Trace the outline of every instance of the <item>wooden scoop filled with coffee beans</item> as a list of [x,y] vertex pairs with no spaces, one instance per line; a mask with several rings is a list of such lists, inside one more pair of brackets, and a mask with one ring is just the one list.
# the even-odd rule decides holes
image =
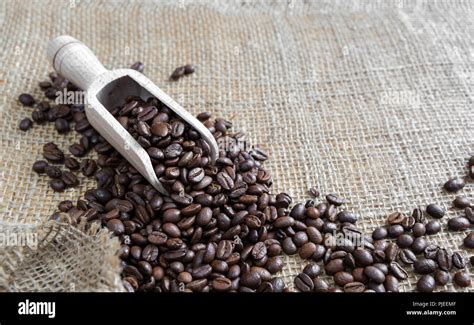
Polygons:
[[[183,132],[186,126],[181,122],[171,126],[161,119],[157,105],[166,107],[187,123],[199,134],[201,139],[205,142],[212,162],[217,159],[218,149],[215,139],[206,127],[141,73],[132,69],[125,69],[107,70],[99,61],[89,48],[79,41],[71,36],[64,35],[54,38],[49,42],[47,52],[54,69],[61,75],[75,84],[86,92],[84,97],[86,102],[85,112],[91,125],[161,193],[169,194],[158,178],[149,155],[142,146],[110,112],[120,104],[132,96],[143,100],[146,105],[142,107],[139,100],[130,101],[124,109],[128,110],[139,109],[137,131],[141,135],[151,137],[155,135],[163,138],[172,132],[176,136]],[[164,153],[167,158],[178,157],[181,153],[180,144],[168,146]],[[150,98],[154,98],[154,102],[145,102]]]

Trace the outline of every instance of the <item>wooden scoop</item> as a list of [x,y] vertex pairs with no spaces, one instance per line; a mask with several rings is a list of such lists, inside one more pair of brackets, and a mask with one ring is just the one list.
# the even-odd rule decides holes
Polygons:
[[48,43],[47,55],[57,73],[61,75],[85,91],[85,111],[90,124],[138,171],[161,193],[167,195],[168,193],[157,177],[148,154],[141,146],[121,125],[109,112],[106,108],[112,108],[123,104],[128,95],[138,96],[145,100],[152,96],[156,97],[160,101],[195,129],[208,144],[211,150],[211,161],[215,162],[218,156],[218,146],[210,131],[199,121],[142,74],[132,69],[125,69],[107,70],[87,46],[71,36],[63,35],[53,39]]

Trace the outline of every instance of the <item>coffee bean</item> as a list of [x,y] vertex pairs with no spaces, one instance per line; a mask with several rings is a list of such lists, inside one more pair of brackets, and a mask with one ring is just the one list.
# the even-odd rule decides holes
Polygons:
[[424,236],[426,232],[425,224],[418,222],[414,224],[412,230],[413,236],[418,237]]
[[339,259],[334,259],[328,262],[325,266],[325,270],[328,275],[333,275],[336,273],[344,270],[344,264],[342,259],[338,258]]
[[469,274],[463,271],[459,271],[455,273],[453,277],[453,280],[456,285],[460,287],[469,287],[471,284],[471,278]]
[[456,177],[447,181],[444,185],[444,189],[449,192],[456,192],[463,188],[465,186],[465,182],[463,178],[457,177]]
[[372,256],[369,251],[359,248],[352,253],[354,257],[355,261],[358,266],[368,266],[372,264],[373,264],[374,261]]
[[404,232],[404,228],[401,225],[397,224],[388,227],[388,233],[389,237],[394,238],[398,237],[399,236]]
[[385,280],[385,276],[383,272],[381,270],[374,266],[368,266],[364,268],[364,273],[369,279],[378,284],[382,284]]
[[184,76],[185,72],[185,67],[183,66],[179,66],[181,67],[176,68],[173,72],[170,77],[170,79],[176,81],[182,77]]
[[437,246],[433,244],[430,244],[425,248],[424,253],[425,257],[429,259],[435,259],[440,248]]
[[290,237],[288,237],[284,239],[282,243],[282,247],[285,254],[290,255],[291,255],[295,254],[298,250],[297,246],[294,243]]
[[468,207],[470,207],[471,203],[469,198],[460,196],[458,196],[454,199],[453,204],[453,206],[457,208],[464,209]]
[[468,248],[474,248],[474,232],[470,232],[464,239],[463,242],[465,247]]
[[393,212],[395,213],[390,214],[387,219],[387,223],[390,225],[400,225],[402,222],[406,217],[404,214],[397,212]]
[[420,277],[417,283],[417,291],[422,292],[433,292],[433,291],[435,287],[435,280],[433,277],[433,276],[427,274]]
[[366,288],[364,284],[360,282],[349,282],[351,283],[347,283],[344,287],[344,292],[350,292],[348,293],[355,292],[364,292]]
[[230,190],[234,188],[234,182],[230,176],[227,173],[221,172],[217,174],[217,181],[223,189],[228,190]]
[[372,233],[372,238],[375,240],[380,240],[386,238],[388,234],[387,229],[384,227],[377,227]]
[[421,274],[427,274],[432,273],[435,271],[436,267],[436,262],[431,259],[423,258],[417,260],[414,264],[414,269],[416,273]]
[[429,204],[426,209],[426,212],[432,217],[438,219],[442,218],[445,214],[445,211],[439,206],[435,204]]
[[52,179],[50,182],[50,186],[53,190],[57,192],[61,192],[65,190],[66,188],[66,184],[60,179]]
[[436,270],[434,274],[434,278],[437,285],[445,285],[449,282],[450,278],[450,276],[448,272],[441,270]]
[[412,236],[408,234],[401,234],[401,235],[397,237],[397,244],[400,248],[404,248],[409,247],[413,244],[414,240]]
[[411,250],[416,254],[421,254],[425,249],[428,245],[427,241],[422,237],[419,237],[414,240],[412,245],[411,246]]
[[299,250],[299,256],[303,259],[307,259],[312,257],[316,251],[316,246],[315,244],[311,242],[306,242]]
[[467,229],[470,227],[470,223],[468,219],[464,217],[456,217],[449,219],[447,225],[448,223],[448,228],[453,231],[462,231]]
[[142,62],[138,61],[134,63],[130,66],[130,70],[131,69],[135,70],[141,73],[144,71],[144,64]]
[[385,288],[387,292],[399,292],[399,283],[398,279],[394,276],[390,275],[387,275],[384,284]]
[[426,234],[431,235],[438,233],[441,229],[441,224],[436,220],[432,220],[428,222],[425,227],[426,229]]
[[390,273],[400,280],[404,280],[408,278],[408,274],[406,270],[400,265],[396,262],[391,262],[388,268]]
[[410,264],[414,264],[417,259],[415,254],[412,250],[408,249],[404,249],[400,250],[398,255],[400,260],[402,263],[410,265]]
[[107,222],[107,228],[111,231],[116,235],[120,235],[124,233],[125,229],[123,224],[121,220],[117,219],[112,219]]
[[337,206],[339,206],[345,203],[345,201],[344,199],[339,197],[335,194],[329,194],[327,195],[326,196],[326,200],[331,204]]
[[464,211],[465,211],[465,217],[469,220],[471,224],[474,224],[474,212],[471,207],[466,207]]
[[188,75],[194,73],[196,68],[195,65],[191,64],[186,64],[184,67],[184,75]]
[[215,290],[219,292],[225,292],[230,290],[232,286],[232,283],[230,279],[223,277],[218,277],[212,281],[212,286],[214,289]]
[[23,105],[26,106],[32,106],[35,104],[35,100],[32,95],[24,93],[18,97],[19,102]]
[[311,292],[314,288],[314,284],[312,280],[308,275],[304,273],[299,273],[295,278],[294,283],[297,289],[298,289],[303,292]]
[[423,212],[420,208],[415,208],[412,213],[412,217],[416,220],[414,221],[418,223],[423,223],[425,222],[425,218]]
[[305,207],[303,204],[299,203],[300,204],[296,204],[292,209],[290,213],[290,217],[294,218],[296,220],[303,220],[305,213],[306,208]]
[[341,271],[334,274],[334,282],[339,286],[344,287],[346,284],[351,283],[355,280],[354,279],[351,273]]
[[72,201],[68,200],[64,200],[66,201],[61,201],[58,205],[58,209],[62,212],[67,212],[74,207]]
[[70,130],[69,122],[66,120],[62,118],[58,118],[55,122],[55,128],[57,131],[60,134],[69,132]]
[[454,252],[452,256],[452,262],[453,266],[457,268],[458,269],[464,269],[465,267],[465,263],[464,259],[460,253],[458,252]]
[[27,118],[25,118],[21,120],[19,124],[19,129],[23,131],[27,131],[28,130],[32,127],[33,123],[31,119]]
[[45,173],[45,170],[48,165],[48,163],[44,160],[39,160],[34,163],[32,168],[33,170],[34,171],[39,174]]
[[451,257],[447,251],[446,249],[440,249],[437,251],[436,260],[440,269],[445,271],[449,271],[452,267],[452,261]]

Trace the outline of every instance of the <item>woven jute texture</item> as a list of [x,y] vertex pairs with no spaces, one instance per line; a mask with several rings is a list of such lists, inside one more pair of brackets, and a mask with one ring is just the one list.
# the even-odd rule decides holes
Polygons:
[[[32,161],[41,158],[41,146],[53,140],[64,150],[77,137],[72,133],[64,137],[57,134],[51,126],[34,126],[27,134],[17,130],[18,121],[30,115],[32,109],[20,106],[16,97],[25,90],[41,97],[36,84],[52,70],[44,52],[49,38],[62,34],[70,34],[90,46],[108,68],[127,67],[137,59],[146,63],[145,74],[192,113],[206,111],[233,121],[235,129],[247,132],[253,144],[258,144],[271,155],[267,167],[274,177],[274,192],[286,191],[298,202],[308,199],[307,188],[314,186],[324,193],[335,192],[348,199],[347,207],[358,214],[360,227],[368,232],[385,222],[387,214],[394,211],[408,212],[436,201],[448,211],[448,218],[461,213],[450,208],[454,196],[442,191],[442,184],[452,176],[465,175],[467,158],[474,154],[474,116],[473,103],[474,69],[473,4],[468,1],[365,1],[285,1],[193,2],[186,0],[165,2],[145,1],[0,1],[0,131],[1,173],[0,231],[5,234],[36,233],[36,247],[15,247],[6,245],[0,248],[0,285],[3,290],[97,291],[121,290],[119,262],[116,253],[119,243],[106,230],[46,221],[61,200],[78,198],[93,184],[81,179],[81,186],[61,194],[54,193],[47,187],[47,179],[31,172]],[[474,253],[460,247],[465,234],[443,231],[429,239],[453,252],[458,250],[466,257]],[[175,83],[167,82],[174,67],[192,62],[199,67],[196,73]],[[305,262],[289,256],[283,274],[289,286]],[[413,290],[417,276],[411,274],[401,290]],[[473,198],[474,186],[470,182],[461,193]],[[438,290],[460,290],[450,285]]]

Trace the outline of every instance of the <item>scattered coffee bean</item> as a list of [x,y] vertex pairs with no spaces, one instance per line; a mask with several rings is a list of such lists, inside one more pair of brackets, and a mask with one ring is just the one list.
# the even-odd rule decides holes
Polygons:
[[435,285],[435,280],[432,275],[426,274],[422,276],[421,276],[418,281],[417,284],[417,291],[422,292],[433,292],[433,289],[434,291],[436,284]]
[[439,205],[433,204],[429,204],[426,209],[426,212],[432,217],[438,219],[442,218],[445,214],[445,212]]
[[24,119],[20,121],[19,125],[19,129],[22,131],[26,131],[30,129],[32,127],[33,123],[29,118],[24,118]]
[[35,100],[32,95],[24,93],[20,95],[18,99],[22,105],[27,106],[32,106],[35,104]]
[[466,272],[463,271],[459,271],[455,273],[453,277],[453,280],[456,285],[460,287],[467,287],[471,285],[471,279],[470,275]]
[[444,189],[449,192],[456,192],[463,188],[465,186],[465,182],[463,178],[459,177],[455,177],[447,181],[444,185]]

